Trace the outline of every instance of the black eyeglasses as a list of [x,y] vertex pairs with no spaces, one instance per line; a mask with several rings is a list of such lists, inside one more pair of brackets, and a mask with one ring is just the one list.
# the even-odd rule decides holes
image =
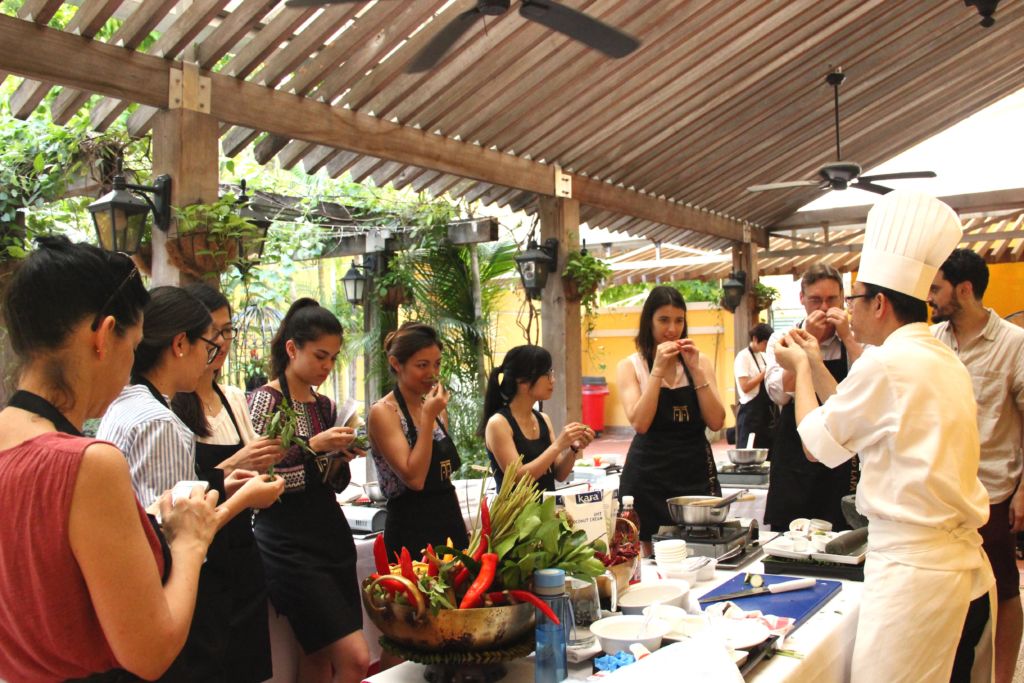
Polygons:
[[215,336],[229,342],[232,341],[235,335],[235,330],[231,327],[226,327],[225,329],[219,330]]
[[862,298],[870,298],[870,295],[866,294],[861,294],[857,295],[853,295],[845,296],[844,298],[846,302],[847,306],[851,305],[854,300]]
[[[139,271],[132,262],[130,272],[115,289],[108,299],[106,300],[97,312],[91,325],[91,328],[94,332],[99,326],[111,307],[124,289],[133,277],[139,276]],[[118,254],[126,258],[131,258],[124,254]]]
[[214,342],[201,336],[197,338],[204,342],[209,346],[207,354],[207,365],[211,364],[215,359],[221,350],[221,346]]

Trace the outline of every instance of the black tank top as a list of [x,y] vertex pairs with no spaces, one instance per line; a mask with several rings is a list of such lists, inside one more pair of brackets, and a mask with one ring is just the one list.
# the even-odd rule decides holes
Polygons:
[[[532,461],[549,448],[552,442],[547,423],[542,414],[536,410],[532,411],[539,424],[539,435],[537,439],[530,440],[524,435],[517,422],[511,414],[510,410],[507,406],[500,409],[496,412],[507,420],[513,432],[513,442],[519,454],[523,456],[524,464]],[[554,466],[552,465],[544,474],[536,480],[540,490],[555,491],[555,481]],[[500,490],[503,479],[503,472],[489,448],[487,451],[498,490]]]

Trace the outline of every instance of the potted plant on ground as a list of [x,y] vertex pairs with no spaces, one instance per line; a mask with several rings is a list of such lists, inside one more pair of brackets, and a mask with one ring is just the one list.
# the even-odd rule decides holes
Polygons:
[[176,237],[168,240],[168,252],[178,268],[196,277],[203,278],[224,272],[229,264],[245,262],[254,253],[259,253],[252,246],[265,239],[265,233],[255,224],[239,215],[237,201],[233,194],[227,193],[214,202],[207,204],[195,204],[173,210],[178,224]]

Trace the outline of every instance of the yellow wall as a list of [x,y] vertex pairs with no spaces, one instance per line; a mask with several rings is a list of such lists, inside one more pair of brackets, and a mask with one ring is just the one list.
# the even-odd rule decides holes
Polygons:
[[1024,309],[1024,263],[1009,263],[1005,264],[989,264],[990,281],[983,299],[985,305],[994,309],[997,314],[1003,317]]

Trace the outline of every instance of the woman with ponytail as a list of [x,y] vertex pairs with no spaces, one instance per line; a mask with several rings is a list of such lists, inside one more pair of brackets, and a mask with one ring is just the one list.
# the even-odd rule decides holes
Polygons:
[[[270,506],[284,490],[282,480],[269,481],[250,470],[202,461],[196,448],[196,434],[171,410],[169,398],[180,392],[194,392],[202,375],[220,352],[209,311],[197,298],[182,288],[166,286],[153,289],[143,315],[143,337],[135,353],[130,383],[110,406],[100,424],[96,437],[112,442],[120,448],[128,460],[135,492],[146,506],[152,504],[162,492],[173,487],[178,481],[199,480],[208,482],[211,490],[216,490],[230,518],[246,523],[248,508]],[[222,632],[217,623],[215,602],[224,596],[208,584],[220,565],[220,555],[227,541],[220,539],[210,549],[215,565],[205,564],[200,575],[200,595],[185,647],[163,680],[173,682],[218,679],[217,672],[224,665],[213,643]],[[229,528],[225,533],[230,537],[235,533]]]
[[428,543],[440,547],[450,537],[458,549],[468,546],[467,532],[451,477],[461,466],[459,454],[448,432],[446,408],[449,394],[439,381],[442,347],[434,328],[418,322],[406,322],[396,331],[389,334],[384,343],[390,370],[396,381],[394,389],[370,408],[368,432],[382,490],[389,500],[384,537],[389,556],[405,547],[417,558]]
[[[253,527],[263,561],[271,603],[277,612],[287,618],[305,654],[299,661],[298,680],[308,683],[355,683],[365,678],[370,655],[362,633],[362,608],[356,570],[356,552],[351,531],[337,501],[334,487],[343,488],[350,477],[348,461],[365,452],[351,447],[356,434],[351,427],[334,426],[337,412],[334,401],[316,391],[333,370],[342,345],[342,327],[336,316],[310,297],[294,301],[271,342],[271,381],[251,394],[249,406],[255,432],[265,434],[272,416],[286,403],[297,416],[297,436],[306,446],[291,446],[274,470],[285,478],[285,492],[278,504],[257,513]],[[324,471],[337,472],[338,478],[325,481]]]
[[534,345],[521,345],[508,351],[502,364],[491,371],[486,388],[483,417],[479,432],[484,437],[494,476],[499,490],[502,484],[503,473],[512,462],[522,457],[523,466],[518,472],[532,477],[542,490],[554,491],[556,480],[565,481],[581,452],[596,436],[585,424],[575,422],[565,425],[558,437],[552,440],[554,431],[549,416],[533,408],[535,402],[549,400],[555,388],[551,354],[545,349]]
[[[273,675],[268,624],[267,594],[262,564],[252,531],[251,515],[238,515],[214,539],[202,569],[197,607],[186,650],[194,652],[190,669],[194,680],[217,680],[238,683],[255,683],[269,679]],[[235,386],[217,384],[217,378],[229,353],[234,334],[230,304],[221,292],[203,283],[194,283],[183,288],[209,310],[213,322],[210,337],[221,348],[211,364],[206,366],[195,391],[177,393],[171,400],[172,410],[197,437],[195,457],[200,479],[208,479],[212,470],[229,471],[243,469],[264,473],[284,455],[279,440],[256,436],[251,422],[244,392]]]

